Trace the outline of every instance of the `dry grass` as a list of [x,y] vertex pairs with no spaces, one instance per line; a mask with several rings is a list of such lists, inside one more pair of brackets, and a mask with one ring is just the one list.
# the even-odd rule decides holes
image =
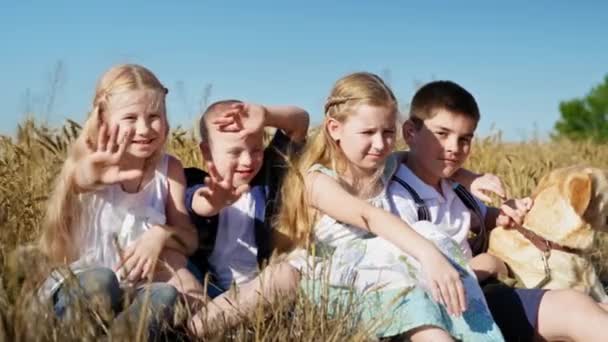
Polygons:
[[[38,235],[44,205],[55,177],[65,156],[69,143],[74,140],[80,127],[72,122],[57,130],[42,126],[31,120],[26,120],[19,127],[15,138],[0,135],[0,341],[95,340],[104,332],[98,320],[84,309],[69,322],[60,322],[55,319],[47,306],[36,304],[32,284],[27,283],[27,275],[42,264],[36,259],[9,260],[7,256],[19,246],[33,241]],[[553,168],[580,163],[585,163],[608,169],[608,147],[587,142],[575,143],[567,141],[544,142],[506,143],[497,135],[477,141],[467,166],[474,170],[481,170],[498,174],[506,183],[512,196],[528,195],[541,177]],[[328,315],[329,309],[326,305],[316,306],[309,302],[303,296],[299,296],[294,307],[280,302],[270,309],[259,311],[245,323],[233,329],[217,339],[261,341],[365,340],[365,329],[347,315],[353,308],[344,308],[335,315]],[[185,166],[195,166],[202,165],[194,133],[178,128],[172,131],[168,151],[180,158]],[[139,340],[134,336],[123,336],[117,339]]]

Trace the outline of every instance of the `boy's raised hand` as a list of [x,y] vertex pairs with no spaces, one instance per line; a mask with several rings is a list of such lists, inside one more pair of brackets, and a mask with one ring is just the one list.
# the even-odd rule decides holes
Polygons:
[[502,226],[508,228],[513,228],[517,226],[522,226],[525,215],[529,212],[533,205],[533,201],[531,197],[527,197],[522,199],[512,199],[508,200],[501,205],[499,214],[496,220],[497,226]]
[[211,216],[217,214],[222,209],[230,205],[240,198],[241,195],[249,190],[249,187],[246,183],[234,188],[233,184],[234,170],[236,165],[231,164],[227,175],[223,177],[220,175],[212,162],[207,163],[209,174],[204,180],[206,187],[201,188],[198,192],[198,195],[204,197],[207,202],[209,211],[206,215]]
[[487,202],[491,202],[491,199],[488,195],[488,193],[493,193],[497,195],[502,199],[506,199],[506,192],[504,188],[503,184],[500,178],[494,174],[488,173],[484,173],[478,177],[473,180],[470,185],[470,190],[472,194],[483,201]]
[[250,103],[237,103],[232,105],[231,105],[229,109],[210,122],[215,125],[221,132],[235,132],[243,134],[249,134],[263,130],[268,112],[264,106]]
[[131,129],[127,130],[119,139],[118,129],[118,125],[114,125],[108,130],[107,124],[102,124],[99,130],[97,140],[97,144],[93,145],[90,141],[86,141],[88,149],[87,155],[78,162],[77,167],[77,171],[74,176],[76,184],[82,190],[91,190],[100,185],[108,185],[130,180],[136,179],[142,176],[142,170],[121,170],[119,165],[127,148],[130,144],[135,132]]
[[244,127],[241,119],[243,110],[243,103],[235,103],[230,106],[229,109],[220,114],[210,122],[215,125],[219,131],[224,132],[240,132]]

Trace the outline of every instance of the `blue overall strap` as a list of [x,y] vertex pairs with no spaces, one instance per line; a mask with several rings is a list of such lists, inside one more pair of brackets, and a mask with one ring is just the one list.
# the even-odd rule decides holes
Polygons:
[[270,257],[272,252],[271,245],[271,237],[272,239],[271,228],[272,220],[271,216],[274,211],[273,203],[269,202],[268,186],[259,186],[252,188],[251,192],[255,201],[254,234],[258,251],[257,254],[257,260],[260,267],[264,266],[264,263],[267,262]]
[[406,189],[413,199],[417,208],[418,221],[431,221],[431,216],[429,211],[427,207],[424,202],[415,190],[408,184],[403,180],[399,178],[396,175],[392,177],[392,180],[396,182]]
[[474,256],[475,255],[487,251],[489,241],[486,227],[485,226],[485,220],[480,207],[474,196],[463,186],[458,184],[453,188],[456,194],[469,210],[477,216],[479,221],[479,226],[477,230],[474,230],[475,227],[471,227],[471,231],[476,235],[468,240],[471,247]]

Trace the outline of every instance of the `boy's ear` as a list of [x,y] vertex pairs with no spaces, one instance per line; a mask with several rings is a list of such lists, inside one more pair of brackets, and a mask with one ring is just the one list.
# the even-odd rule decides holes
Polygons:
[[209,144],[204,142],[200,142],[199,145],[200,150],[204,160],[207,161],[212,160],[210,151]]
[[403,123],[402,128],[402,132],[403,138],[408,145],[411,145],[415,136],[417,132],[417,130],[414,123],[410,118]]
[[339,141],[341,137],[342,125],[340,122],[332,118],[328,118],[326,123],[328,132],[331,137],[335,142]]

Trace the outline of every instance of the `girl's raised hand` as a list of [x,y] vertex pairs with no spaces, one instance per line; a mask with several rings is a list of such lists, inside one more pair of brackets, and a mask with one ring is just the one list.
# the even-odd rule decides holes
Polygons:
[[211,121],[211,124],[215,125],[220,132],[239,132],[244,129],[243,124],[241,119],[243,115],[244,107],[244,103],[235,103],[230,106],[229,109],[219,115]]
[[449,314],[458,316],[467,309],[464,287],[459,273],[437,249],[427,254],[421,261],[422,269],[426,279],[425,279],[432,296],[436,301],[445,306]]
[[230,205],[240,198],[241,195],[249,190],[249,186],[247,184],[243,184],[237,187],[233,187],[234,170],[237,165],[231,164],[227,175],[223,177],[220,175],[212,162],[207,163],[209,174],[204,180],[206,187],[201,188],[198,193],[198,194],[206,199],[213,212],[217,213],[222,209]]
[[97,139],[97,144],[93,145],[90,141],[87,141],[88,151],[87,155],[78,162],[77,171],[75,174],[75,180],[76,184],[80,189],[89,190],[95,189],[98,185],[108,185],[130,180],[136,179],[142,176],[142,170],[121,170],[119,165],[121,160],[135,133],[132,129],[127,130],[120,138],[118,135],[118,125],[113,125],[108,131],[107,124],[101,124]]

